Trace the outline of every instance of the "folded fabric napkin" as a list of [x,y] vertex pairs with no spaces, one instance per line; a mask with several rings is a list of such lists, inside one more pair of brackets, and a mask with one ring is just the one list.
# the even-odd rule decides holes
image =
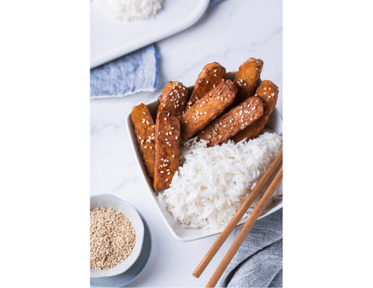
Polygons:
[[[133,94],[139,92],[154,92],[159,81],[157,65],[159,57],[160,57],[153,44],[146,47],[95,68],[90,71],[90,99],[116,97],[121,97]],[[209,5],[209,8],[216,4],[223,0],[212,0]]]
[[90,75],[90,92],[91,98],[96,98],[119,97],[126,96],[138,92],[146,91],[151,92],[155,91],[158,81],[158,75],[157,64],[159,55],[153,44],[124,56],[91,70]]
[[282,208],[280,210],[262,219],[258,220],[255,224],[218,282],[217,287],[282,287],[282,224]]

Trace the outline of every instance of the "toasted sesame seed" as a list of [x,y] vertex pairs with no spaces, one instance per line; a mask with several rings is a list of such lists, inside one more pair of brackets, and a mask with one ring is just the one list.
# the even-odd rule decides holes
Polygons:
[[136,242],[135,231],[131,223],[122,213],[118,212],[111,208],[97,208],[90,211],[90,220],[91,224],[90,239],[91,246],[90,267],[99,270],[107,270],[117,265],[126,259],[131,254]]

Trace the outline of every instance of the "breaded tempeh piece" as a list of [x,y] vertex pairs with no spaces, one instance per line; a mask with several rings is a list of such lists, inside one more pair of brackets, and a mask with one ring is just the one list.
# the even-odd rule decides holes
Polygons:
[[190,138],[199,131],[205,127],[225,110],[233,101],[236,95],[237,91],[237,87],[232,81],[228,80],[222,80],[218,85],[196,103],[189,109],[180,117],[181,133],[181,137],[185,140]]
[[145,164],[148,174],[150,178],[154,178],[155,149],[155,143],[154,139],[155,135],[155,127],[154,122],[150,113],[146,105],[141,103],[140,105],[133,107],[131,114],[133,123],[135,127],[135,131],[137,136],[137,140],[140,145],[140,150],[142,151]]
[[226,69],[217,62],[214,62],[209,64],[205,65],[202,71],[199,75],[197,79],[186,108],[187,111],[193,104],[197,102],[203,97],[212,89],[220,83],[226,76]]
[[179,119],[175,116],[167,112],[160,112],[157,117],[155,133],[156,134],[155,141],[155,159],[154,182],[154,189],[157,191],[169,188],[171,182],[175,172],[178,170],[179,164],[179,149],[180,127]]
[[159,98],[160,103],[157,114],[161,112],[168,112],[178,117],[182,114],[184,110],[187,103],[188,97],[188,91],[184,85],[180,82],[176,81],[170,81],[163,90],[162,94]]
[[262,100],[258,97],[254,96],[249,98],[236,107],[231,110],[220,117],[214,121],[202,131],[198,134],[198,138],[209,141],[208,147],[212,147],[228,139],[234,135],[239,131],[245,128],[251,124],[256,120],[262,116],[264,111]]
[[246,138],[248,140],[258,137],[261,133],[268,122],[271,114],[275,108],[279,91],[276,85],[272,82],[268,80],[264,80],[259,86],[254,95],[262,99],[264,108],[264,113],[262,117],[246,128],[244,130],[240,131],[232,138],[236,143]]
[[236,105],[247,99],[253,95],[258,83],[263,66],[263,61],[260,59],[250,58],[242,64],[239,68],[238,72],[236,74],[235,79],[235,83],[238,89],[237,96],[234,103]]

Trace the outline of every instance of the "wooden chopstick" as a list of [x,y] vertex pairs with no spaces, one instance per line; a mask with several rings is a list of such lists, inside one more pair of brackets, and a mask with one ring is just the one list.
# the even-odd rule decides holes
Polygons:
[[283,151],[282,149],[273,162],[254,188],[227,225],[206,254],[202,260],[196,268],[192,274],[198,278],[203,272],[207,266],[231,233],[237,224],[260,193],[271,177],[278,168],[282,162]]
[[273,195],[277,188],[281,182],[283,177],[283,167],[281,167],[279,171],[256,207],[245,224],[228,251],[213,275],[205,287],[214,287],[227,267],[231,261],[246,237],[249,232]]

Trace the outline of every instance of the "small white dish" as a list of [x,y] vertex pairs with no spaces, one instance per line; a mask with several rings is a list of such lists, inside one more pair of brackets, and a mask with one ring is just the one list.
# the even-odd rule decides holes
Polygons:
[[170,36],[179,32],[191,26],[199,20],[208,7],[210,0],[179,0],[175,1],[163,1],[162,8],[153,19],[142,20],[129,22],[112,20],[97,7],[95,3],[91,3],[90,14],[90,67],[91,69],[112,60]]
[[[205,230],[201,228],[187,228],[182,226],[180,222],[175,222],[171,214],[161,204],[158,200],[158,192],[155,191],[153,187],[153,183],[152,179],[148,177],[145,165],[144,166],[143,157],[137,139],[133,123],[132,122],[131,114],[129,113],[126,119],[127,123],[128,131],[132,144],[133,150],[138,160],[138,163],[144,178],[148,185],[149,191],[156,205],[173,236],[180,241],[192,241],[208,237],[219,234],[223,231],[223,229],[213,230]],[[266,128],[269,128],[279,134],[282,134],[282,120],[276,108],[271,115],[269,122],[267,124]],[[271,202],[270,206],[265,209],[259,219],[263,218],[275,212],[283,207],[282,198]],[[157,99],[156,101],[149,103],[147,106],[154,120],[155,118],[159,103]],[[226,76],[227,79],[234,80],[236,72],[229,72]],[[240,221],[236,227],[242,226],[247,221]],[[190,94],[194,87],[194,86],[192,86],[187,88]]]
[[123,262],[112,268],[108,270],[99,270],[90,268],[90,278],[107,277],[117,275],[122,273],[126,271],[135,263],[139,256],[141,252],[143,246],[144,236],[144,224],[139,213],[133,206],[126,202],[114,196],[107,194],[102,195],[92,196],[90,199],[90,210],[102,207],[107,208],[111,208],[121,213],[130,221],[133,226],[135,230],[135,236],[136,242],[132,252]]

